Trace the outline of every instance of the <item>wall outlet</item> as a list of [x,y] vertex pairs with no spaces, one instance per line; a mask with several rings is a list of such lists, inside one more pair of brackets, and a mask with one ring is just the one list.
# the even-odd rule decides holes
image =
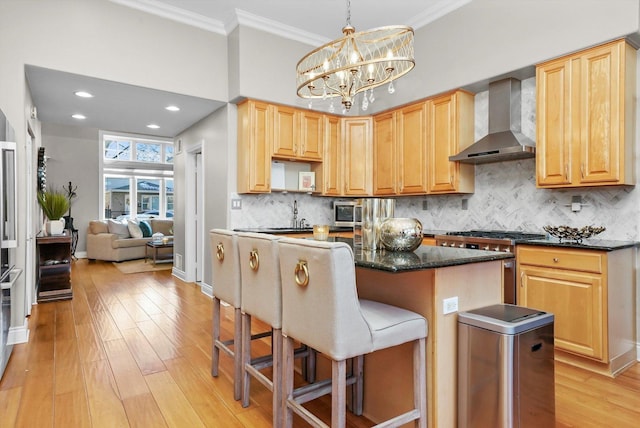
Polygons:
[[461,209],[464,210],[468,210],[468,199],[464,198],[466,199],[462,199],[461,204]]
[[240,199],[231,199],[231,209],[234,210],[240,210],[242,207],[242,200]]
[[447,314],[457,312],[458,310],[458,297],[456,296],[454,297],[448,298],[443,300],[443,314]]
[[422,210],[428,210],[428,204],[427,200],[423,200],[422,203]]

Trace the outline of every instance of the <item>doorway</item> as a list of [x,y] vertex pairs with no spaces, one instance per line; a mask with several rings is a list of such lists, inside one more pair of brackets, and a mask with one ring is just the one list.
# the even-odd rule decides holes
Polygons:
[[192,147],[187,153],[186,160],[185,217],[185,264],[184,269],[186,278],[185,280],[198,283],[202,283],[203,277],[204,233],[204,221],[203,217],[204,207],[204,175],[202,167],[202,147],[204,142]]

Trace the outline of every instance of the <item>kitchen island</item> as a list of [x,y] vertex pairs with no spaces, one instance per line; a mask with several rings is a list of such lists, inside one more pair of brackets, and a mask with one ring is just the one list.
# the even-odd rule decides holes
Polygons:
[[[507,253],[466,249],[423,246],[412,252],[364,251],[358,247],[354,251],[358,292],[359,297],[387,303],[419,313],[428,320],[428,335],[426,345],[427,365],[428,427],[455,427],[457,423],[457,312],[470,310],[502,302],[502,289],[503,261],[511,259],[514,255]],[[376,352],[365,356],[364,415],[376,423],[410,409],[413,401],[412,388],[412,352],[411,343]],[[444,311],[444,299],[457,298],[457,309],[450,313]],[[318,364],[323,372],[329,373],[328,364]],[[351,243],[351,239],[335,238],[336,241]]]

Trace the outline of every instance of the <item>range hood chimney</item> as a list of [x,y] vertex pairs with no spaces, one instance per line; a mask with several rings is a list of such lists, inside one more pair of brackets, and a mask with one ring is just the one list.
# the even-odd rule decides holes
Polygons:
[[450,156],[449,161],[477,164],[535,157],[535,142],[521,133],[521,82],[513,77],[489,83],[488,106],[489,111],[488,118],[488,134],[455,156]]

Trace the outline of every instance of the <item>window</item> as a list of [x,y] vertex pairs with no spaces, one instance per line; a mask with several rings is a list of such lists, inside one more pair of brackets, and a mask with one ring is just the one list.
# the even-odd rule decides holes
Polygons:
[[105,150],[104,155],[105,159],[120,160],[126,161],[131,160],[131,142],[129,141],[113,139],[107,139],[104,144]]
[[113,135],[101,134],[104,149],[101,161],[102,191],[101,199],[103,207],[104,218],[122,219],[137,217],[143,218],[160,217],[173,217],[173,143],[169,141],[121,135]]

